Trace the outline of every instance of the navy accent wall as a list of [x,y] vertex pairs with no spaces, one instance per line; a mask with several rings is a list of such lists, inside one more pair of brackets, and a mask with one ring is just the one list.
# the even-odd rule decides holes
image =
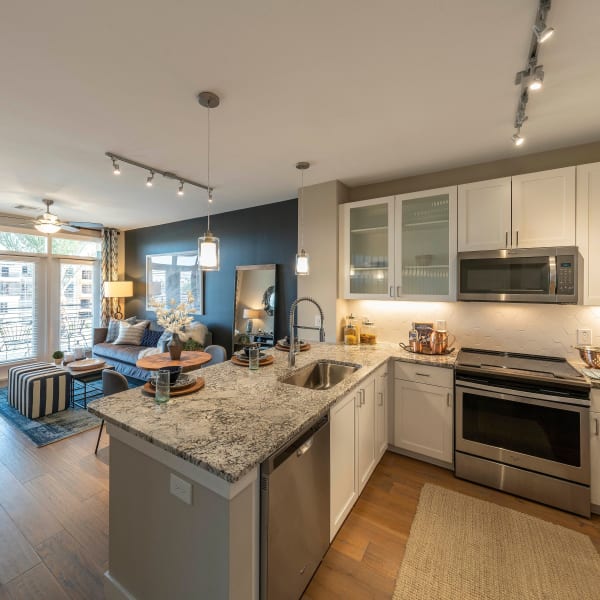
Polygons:
[[[214,235],[220,238],[221,248],[220,271],[204,273],[204,315],[197,318],[213,332],[213,343],[221,345],[231,352],[235,275],[235,267],[240,265],[267,264],[277,264],[277,297],[275,331],[276,339],[286,336],[288,314],[291,304],[296,298],[295,255],[297,251],[297,199],[285,201],[211,216],[211,229]],[[206,232],[207,218],[203,217],[173,223],[125,231],[125,279],[134,281],[134,297],[127,300],[125,308],[126,316],[135,316],[155,319],[155,313],[145,311],[146,278],[145,269],[146,254],[197,250],[197,238]]]

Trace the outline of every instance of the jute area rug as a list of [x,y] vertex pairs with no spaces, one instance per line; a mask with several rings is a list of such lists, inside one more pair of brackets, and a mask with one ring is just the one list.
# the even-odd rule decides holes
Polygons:
[[589,600],[600,599],[600,558],[588,536],[576,532],[527,515],[427,483],[423,488],[395,588],[393,600]]

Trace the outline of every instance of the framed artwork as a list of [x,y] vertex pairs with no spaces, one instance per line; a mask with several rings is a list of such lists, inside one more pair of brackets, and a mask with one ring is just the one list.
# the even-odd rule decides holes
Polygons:
[[171,303],[174,298],[176,304],[187,301],[189,291],[194,298],[195,315],[203,315],[203,275],[198,263],[198,255],[196,251],[188,251],[184,252],[146,255],[146,310],[154,311],[151,305],[151,301]]

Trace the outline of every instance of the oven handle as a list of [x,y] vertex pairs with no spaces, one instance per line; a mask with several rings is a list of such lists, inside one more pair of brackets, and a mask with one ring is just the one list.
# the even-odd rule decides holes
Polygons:
[[556,295],[557,272],[556,267],[556,256],[549,256],[549,295]]
[[589,408],[590,404],[589,400],[580,399],[568,397],[561,397],[518,390],[514,390],[492,386],[471,382],[464,382],[457,379],[456,384],[457,390],[462,389],[467,390],[472,389],[485,391],[493,393],[497,397],[506,400],[518,402],[520,400],[511,398],[514,396],[531,400],[535,403],[536,400],[569,405],[574,405],[585,408]]

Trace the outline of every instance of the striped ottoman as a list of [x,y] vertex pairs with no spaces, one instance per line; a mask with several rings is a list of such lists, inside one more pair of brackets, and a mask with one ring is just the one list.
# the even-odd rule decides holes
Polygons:
[[71,390],[71,375],[67,370],[50,363],[35,363],[26,365],[9,368],[8,379],[8,398],[9,404],[18,410],[22,414],[31,419],[36,419],[40,417],[64,410],[69,407]]

